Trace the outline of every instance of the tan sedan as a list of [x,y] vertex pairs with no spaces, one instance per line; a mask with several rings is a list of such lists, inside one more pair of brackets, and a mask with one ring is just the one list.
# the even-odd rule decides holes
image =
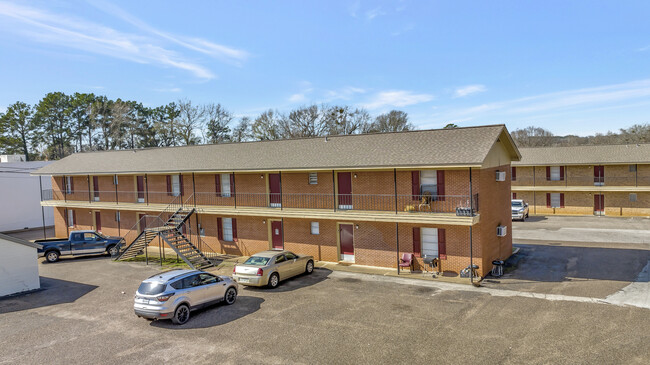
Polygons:
[[267,285],[271,288],[277,287],[280,281],[304,273],[312,274],[314,267],[314,263],[313,256],[303,255],[297,255],[289,251],[269,250],[255,254],[242,264],[235,265],[233,272],[233,279],[239,284],[251,286],[263,286]]

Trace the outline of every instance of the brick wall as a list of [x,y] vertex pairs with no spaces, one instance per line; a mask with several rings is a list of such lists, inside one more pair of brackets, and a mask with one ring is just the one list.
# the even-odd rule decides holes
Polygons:
[[[337,231],[336,221],[330,220],[289,219],[284,219],[283,223],[284,231],[284,248],[291,251],[301,254],[311,255],[317,260],[338,262]],[[319,222],[319,235],[311,235],[311,221]]]
[[[497,167],[480,170],[480,186],[479,205],[481,209],[481,218],[479,223],[473,230],[474,254],[482,259],[478,262],[480,275],[485,277],[492,267],[492,261],[498,259],[506,260],[512,253],[512,230],[510,193],[511,189],[510,175],[508,172],[506,181],[496,182],[496,171],[510,171],[510,164]],[[496,237],[497,226],[507,226],[507,233],[506,237]]]

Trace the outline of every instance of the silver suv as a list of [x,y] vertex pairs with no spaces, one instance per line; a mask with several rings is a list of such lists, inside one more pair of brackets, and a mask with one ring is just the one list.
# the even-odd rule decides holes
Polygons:
[[189,320],[191,311],[198,309],[223,301],[230,306],[236,301],[238,290],[238,284],[228,276],[219,276],[195,270],[173,270],[155,275],[143,281],[136,292],[134,304],[134,311],[137,316],[152,319],[171,319],[174,324],[184,324]]

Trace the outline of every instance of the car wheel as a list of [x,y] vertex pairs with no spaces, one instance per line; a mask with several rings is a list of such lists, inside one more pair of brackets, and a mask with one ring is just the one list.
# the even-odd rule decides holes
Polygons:
[[311,260],[309,260],[306,266],[305,272],[308,274],[311,274],[313,272],[314,268],[314,262]]
[[273,273],[269,278],[268,285],[271,288],[276,288],[279,284],[279,276],[277,273]]
[[189,320],[190,316],[190,310],[189,308],[186,304],[182,304],[176,308],[172,321],[175,324],[180,324],[180,325],[184,324]]
[[60,254],[56,251],[50,251],[45,254],[45,256],[47,261],[51,263],[58,261]]
[[227,289],[227,290],[224,297],[224,300],[227,305],[231,305],[235,303],[237,296],[237,292],[235,288],[231,287]]
[[115,256],[117,255],[119,251],[116,245],[113,245],[108,247],[107,251],[110,256]]

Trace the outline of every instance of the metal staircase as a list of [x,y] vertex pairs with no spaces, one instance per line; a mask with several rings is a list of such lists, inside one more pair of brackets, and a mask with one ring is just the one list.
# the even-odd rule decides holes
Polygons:
[[182,258],[191,268],[201,270],[215,265],[184,235],[176,227],[159,232],[162,238],[178,255],[181,259]]
[[138,256],[156,237],[160,236],[163,241],[178,254],[178,255],[190,268],[201,270],[210,267],[214,265],[200,249],[189,239],[183,233],[186,223],[192,214],[197,211],[193,208],[184,208],[181,206],[169,216],[166,222],[163,223],[161,217],[165,210],[159,216],[154,219],[154,224],[149,223],[128,246],[120,250],[115,259],[116,261],[129,259]]

